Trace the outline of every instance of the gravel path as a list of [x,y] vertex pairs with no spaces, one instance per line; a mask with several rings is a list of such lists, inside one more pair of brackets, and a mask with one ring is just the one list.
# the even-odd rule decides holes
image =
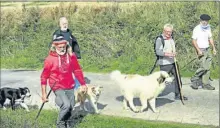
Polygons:
[[[177,122],[198,124],[207,125],[212,125],[219,126],[219,80],[212,81],[213,86],[215,86],[217,90],[210,91],[201,89],[197,90],[192,90],[189,85],[190,85],[189,78],[182,78],[183,84],[183,93],[190,99],[184,103],[186,105],[182,105],[181,101],[174,101],[174,93],[172,93],[173,87],[171,86],[167,87],[161,96],[158,97],[156,103],[157,109],[161,112],[157,113],[154,113],[149,109],[142,113],[135,113],[131,111],[127,111],[122,109],[122,97],[119,88],[109,78],[109,74],[87,73],[86,71],[85,76],[90,80],[91,84],[99,85],[103,86],[103,91],[98,104],[101,114],[122,116],[124,117],[139,118],[149,120],[153,120],[170,121]],[[41,101],[40,97],[41,93],[40,82],[40,75],[41,71],[33,71],[11,70],[1,70],[1,87],[5,86],[14,87],[22,87],[26,86],[30,88],[32,94],[31,99],[27,100],[27,104],[32,105],[41,105]],[[57,109],[57,108],[54,102],[54,95],[52,92],[49,101],[46,105],[45,103],[44,109]],[[135,104],[140,107],[140,103],[138,99],[134,99]]]

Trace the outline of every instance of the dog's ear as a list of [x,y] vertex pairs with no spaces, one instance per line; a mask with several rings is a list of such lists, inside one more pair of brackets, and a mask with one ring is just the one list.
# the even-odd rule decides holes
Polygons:
[[92,85],[91,90],[95,90],[95,86],[93,86]]
[[98,86],[101,91],[103,88],[103,86]]
[[157,79],[158,83],[160,84],[164,82],[165,80],[165,78],[161,76],[158,78]]
[[25,89],[21,87],[17,88],[20,90],[24,90]]

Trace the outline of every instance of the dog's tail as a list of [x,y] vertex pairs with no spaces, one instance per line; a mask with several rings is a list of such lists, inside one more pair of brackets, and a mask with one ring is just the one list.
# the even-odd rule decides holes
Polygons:
[[124,78],[121,77],[123,77],[120,71],[119,70],[115,70],[111,72],[110,75],[111,80],[113,80],[119,82]]

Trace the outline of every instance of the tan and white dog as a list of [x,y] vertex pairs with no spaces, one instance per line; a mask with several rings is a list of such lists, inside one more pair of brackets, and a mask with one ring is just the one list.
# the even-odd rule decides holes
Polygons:
[[[134,112],[143,112],[148,106],[147,102],[149,102],[150,105],[153,111],[154,112],[158,112],[156,109],[156,103],[155,101],[157,96],[164,90],[166,85],[165,83],[168,82],[172,82],[172,79],[167,72],[163,71],[154,72],[154,73],[148,76],[142,76],[137,74],[135,75],[122,75],[120,71],[116,70],[117,71],[113,71],[110,75],[111,79],[117,82],[121,89],[122,94],[124,97],[123,103],[124,109],[128,110],[129,109],[127,104],[128,102],[131,108]],[[134,97],[140,98],[140,101],[142,105],[141,109],[139,110],[134,106],[133,102],[133,98],[136,98]]]
[[87,88],[88,86],[87,92],[83,92],[80,86],[78,89],[74,90],[75,99],[75,103],[81,102],[80,103],[80,109],[82,109],[86,111],[87,111],[86,107],[85,106],[85,101],[87,98],[90,104],[94,110],[95,113],[99,113],[97,106],[97,102],[101,93],[103,87],[102,86],[98,86],[90,85],[87,84]]

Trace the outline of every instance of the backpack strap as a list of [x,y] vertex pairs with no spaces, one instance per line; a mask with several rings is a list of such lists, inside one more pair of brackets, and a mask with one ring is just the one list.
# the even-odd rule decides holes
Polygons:
[[155,54],[157,57],[156,61],[157,59],[158,61],[159,57],[156,53],[156,42],[158,38],[160,38],[163,46],[164,48],[165,41],[164,43],[164,39],[162,35],[158,35],[160,36],[157,36],[154,44],[154,50]]
[[148,74],[151,74],[154,70],[156,68],[157,62],[159,59],[159,57],[156,53],[156,41],[159,37],[160,38],[163,46],[164,48],[164,39],[162,35],[160,35],[156,37],[154,45],[154,51],[157,58],[156,59],[154,64],[152,68]]
[[164,48],[165,41],[164,43],[164,39],[162,35],[161,35],[157,37],[157,39],[160,38],[163,46]]

